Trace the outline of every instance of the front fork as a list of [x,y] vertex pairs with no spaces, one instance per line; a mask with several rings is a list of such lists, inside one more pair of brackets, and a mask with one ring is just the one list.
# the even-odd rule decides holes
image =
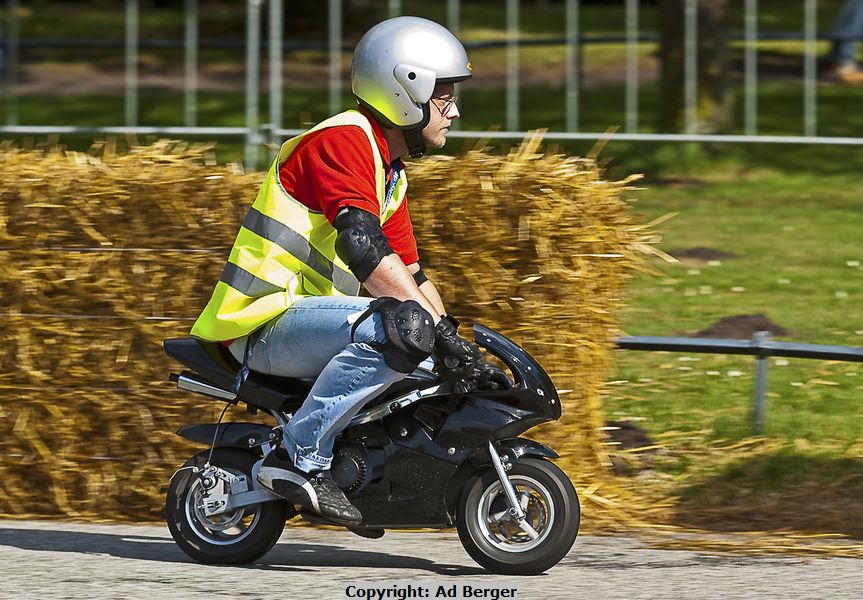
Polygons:
[[525,517],[524,507],[519,500],[515,489],[508,477],[506,472],[514,466],[507,454],[500,456],[491,441],[487,441],[490,458],[507,499],[509,506],[507,513],[508,517],[516,522],[519,528],[526,533],[533,539],[537,538],[539,534],[534,529],[527,521]]

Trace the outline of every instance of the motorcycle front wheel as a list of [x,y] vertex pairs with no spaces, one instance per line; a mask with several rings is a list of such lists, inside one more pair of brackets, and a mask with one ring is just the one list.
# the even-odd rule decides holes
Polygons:
[[[166,500],[166,521],[171,534],[178,546],[193,559],[206,564],[246,564],[257,560],[269,551],[279,538],[284,529],[287,518],[294,516],[293,511],[284,501],[271,501],[232,510],[221,514],[206,516],[203,507],[205,491],[199,478],[192,471],[192,467],[203,467],[210,453],[208,449],[190,458],[173,477],[168,489]],[[234,475],[246,475],[250,490],[253,479],[252,468],[258,459],[256,455],[236,449],[218,448],[213,451],[210,463]]]
[[542,459],[523,458],[507,474],[526,518],[521,523],[510,514],[508,500],[495,470],[490,467],[468,481],[461,493],[456,516],[456,524],[459,537],[466,551],[478,564],[495,573],[514,575],[532,575],[542,573],[558,563],[570,550],[577,536],[580,520],[580,507],[575,489],[566,474],[554,464]]

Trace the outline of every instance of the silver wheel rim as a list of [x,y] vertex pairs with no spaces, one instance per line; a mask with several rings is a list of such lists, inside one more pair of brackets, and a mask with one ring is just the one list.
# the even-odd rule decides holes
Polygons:
[[[253,507],[243,507],[222,514],[207,516],[203,509],[203,490],[200,480],[196,479],[186,494],[185,509],[186,520],[195,535],[210,544],[225,546],[235,544],[248,537],[257,525],[260,519],[260,505]],[[243,475],[239,471],[222,467],[226,471],[236,475]],[[257,508],[256,512],[247,514],[247,508]]]
[[520,527],[517,519],[508,514],[509,504],[500,481],[495,482],[484,490],[478,503],[476,517],[482,537],[488,544],[497,549],[509,553],[525,552],[535,548],[544,542],[551,532],[555,518],[554,502],[548,489],[536,479],[521,475],[514,475],[509,477],[525,515],[525,520],[538,535],[534,538]]

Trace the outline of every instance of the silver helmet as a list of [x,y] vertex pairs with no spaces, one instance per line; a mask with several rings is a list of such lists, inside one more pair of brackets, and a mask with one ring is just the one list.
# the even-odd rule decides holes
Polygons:
[[369,108],[384,125],[406,130],[423,128],[428,122],[429,114],[428,104],[436,83],[453,83],[471,78],[471,66],[464,48],[457,38],[444,27],[432,21],[417,17],[404,16],[386,20],[374,26],[361,38],[354,51],[351,76],[353,93],[361,104]]

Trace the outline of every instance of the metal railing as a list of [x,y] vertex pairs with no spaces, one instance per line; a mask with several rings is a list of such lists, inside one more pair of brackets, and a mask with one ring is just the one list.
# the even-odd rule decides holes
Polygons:
[[638,336],[616,339],[618,348],[629,350],[746,355],[757,357],[757,367],[755,388],[753,398],[752,423],[754,433],[761,434],[765,422],[768,367],[770,357],[802,358],[841,361],[863,362],[863,347],[854,347],[771,341],[769,332],[757,332],[752,340],[648,336]]
[[[698,0],[684,0],[684,109],[686,133],[639,133],[639,92],[638,45],[657,40],[657,36],[641,32],[639,0],[625,0],[624,36],[583,36],[580,30],[581,0],[565,0],[564,38],[525,41],[519,38],[520,0],[501,0],[501,7],[506,13],[506,40],[465,43],[470,48],[504,45],[507,49],[505,130],[493,133],[460,130],[451,132],[452,137],[486,137],[520,139],[529,133],[520,129],[520,107],[519,46],[530,44],[566,44],[564,130],[545,134],[551,140],[595,140],[607,135],[603,132],[582,132],[579,125],[580,87],[578,68],[580,50],[587,43],[624,42],[626,71],[623,131],[614,138],[627,141],[682,142],[752,142],[863,145],[863,137],[817,135],[817,71],[816,40],[830,37],[818,34],[816,18],[817,0],[802,0],[804,12],[801,34],[767,34],[757,31],[758,0],[744,1],[744,33],[739,37],[744,43],[744,135],[704,135],[697,133],[698,51]],[[0,126],[0,133],[18,134],[65,133],[126,133],[182,135],[243,135],[246,140],[246,163],[255,164],[263,141],[299,131],[282,127],[283,85],[281,71],[282,53],[285,47],[297,47],[297,43],[283,41],[283,0],[247,0],[245,127],[198,127],[196,105],[199,38],[199,0],[185,0],[184,27],[184,127],[143,127],[138,124],[138,55],[142,46],[138,28],[139,0],[125,0],[125,125],[112,127],[76,127],[18,124],[18,102],[14,90],[18,78],[20,41],[17,16],[20,0],[6,0],[6,126]],[[758,44],[761,39],[803,39],[804,47],[803,135],[758,135]],[[351,50],[342,44],[343,0],[327,0],[328,40],[319,46],[329,51],[329,110],[335,114],[343,104],[342,55]],[[268,47],[269,77],[269,120],[262,125],[258,107],[260,54],[262,46]],[[461,0],[447,0],[447,26],[458,33],[461,19]],[[387,0],[387,16],[400,15],[403,6],[400,0]],[[268,36],[260,35],[264,4],[268,3]],[[164,44],[166,40],[151,40],[143,45]]]

